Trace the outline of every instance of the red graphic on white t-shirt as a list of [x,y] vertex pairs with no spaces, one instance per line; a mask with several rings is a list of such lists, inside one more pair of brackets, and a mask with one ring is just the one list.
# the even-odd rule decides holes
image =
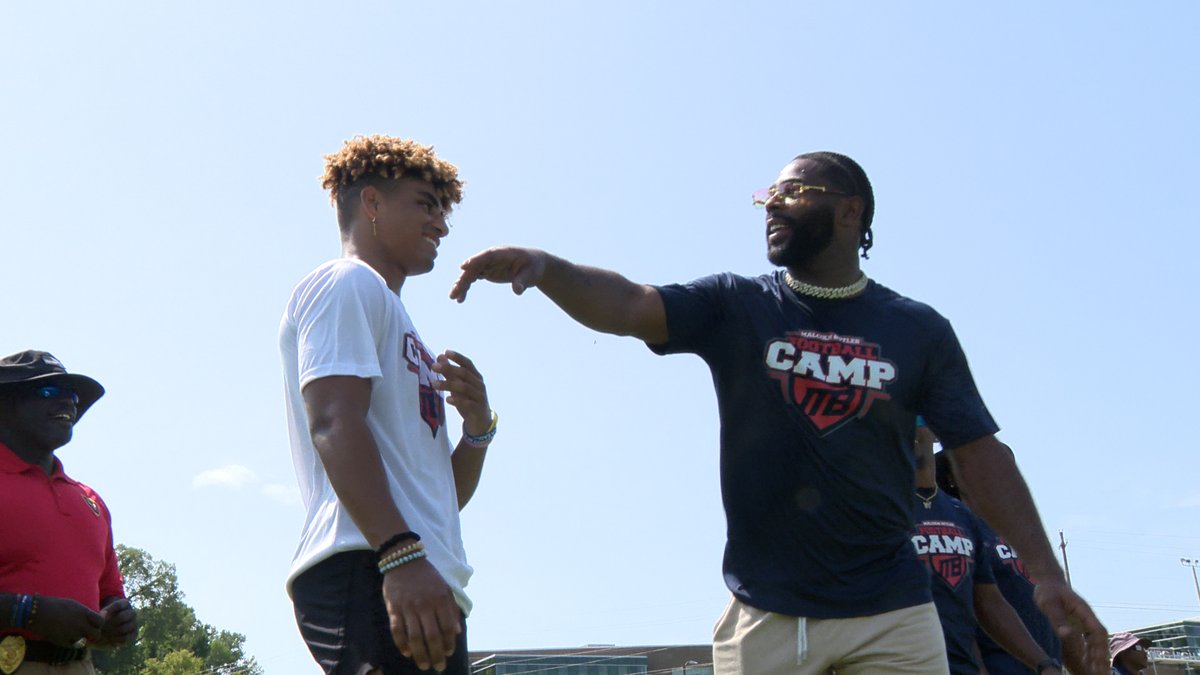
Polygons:
[[435,360],[414,333],[406,333],[405,338],[405,356],[410,371],[418,375],[420,415],[430,428],[435,438],[439,428],[445,424],[445,412],[444,401],[439,392],[432,387],[434,374],[431,368]]

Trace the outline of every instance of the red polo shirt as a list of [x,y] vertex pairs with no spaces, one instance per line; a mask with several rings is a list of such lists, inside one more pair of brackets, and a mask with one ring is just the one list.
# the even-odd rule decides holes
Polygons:
[[24,462],[0,442],[0,591],[71,598],[96,611],[100,610],[100,600],[112,597],[124,597],[123,585],[113,545],[110,514],[105,504],[92,489],[66,476],[59,460],[55,458],[53,472],[48,476],[41,467]]

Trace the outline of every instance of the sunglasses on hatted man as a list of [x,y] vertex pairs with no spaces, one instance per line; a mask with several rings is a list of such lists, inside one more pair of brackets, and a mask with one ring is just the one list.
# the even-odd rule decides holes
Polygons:
[[62,398],[69,398],[73,403],[78,404],[80,399],[78,393],[72,388],[55,385],[46,385],[32,390],[33,395],[39,398],[45,399]]

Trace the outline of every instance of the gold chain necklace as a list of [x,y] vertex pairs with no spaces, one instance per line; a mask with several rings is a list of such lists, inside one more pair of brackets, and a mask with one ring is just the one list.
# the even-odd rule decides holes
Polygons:
[[924,508],[928,510],[932,509],[932,502],[936,497],[939,490],[937,486],[935,486],[932,493],[929,498],[925,498],[920,492],[916,492],[916,494],[923,503]]
[[788,270],[784,270],[784,280],[790,288],[799,294],[822,299],[844,299],[856,296],[864,290],[868,283],[868,278],[865,274],[860,272],[860,278],[852,284],[842,287],[832,288],[814,285],[796,279]]

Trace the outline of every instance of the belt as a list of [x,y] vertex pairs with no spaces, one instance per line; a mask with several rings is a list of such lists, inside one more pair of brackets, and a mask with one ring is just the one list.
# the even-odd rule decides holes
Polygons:
[[25,661],[55,664],[63,664],[81,660],[87,658],[89,651],[87,647],[80,648],[62,647],[49,642],[34,640],[26,640],[25,647]]
[[80,648],[62,647],[46,641],[25,639],[15,636],[5,636],[3,653],[1,658],[4,662],[0,667],[5,672],[12,672],[22,661],[55,664],[65,664],[86,659],[90,650],[86,647]]

